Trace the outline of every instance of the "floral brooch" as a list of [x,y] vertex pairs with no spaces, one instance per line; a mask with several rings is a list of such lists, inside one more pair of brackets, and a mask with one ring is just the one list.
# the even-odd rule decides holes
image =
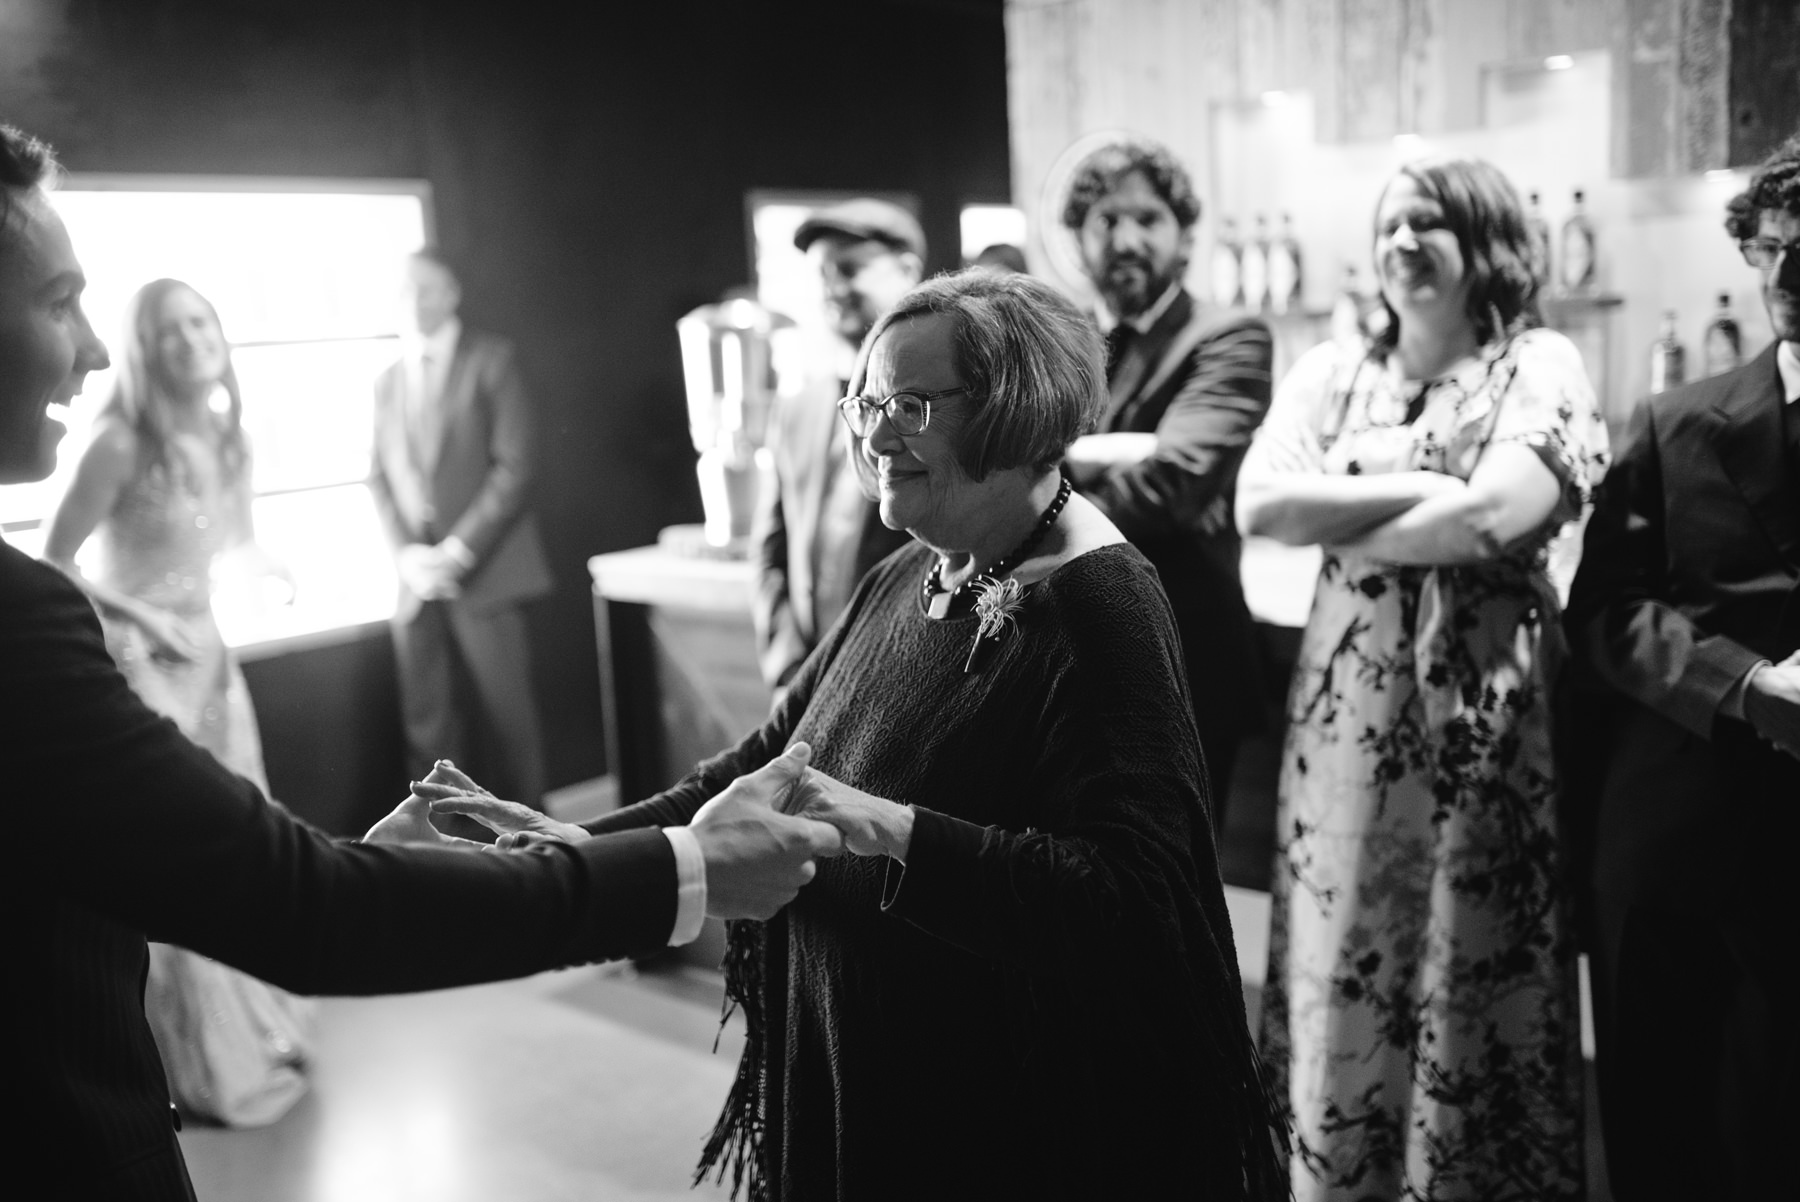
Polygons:
[[965,664],[965,673],[976,671],[983,646],[989,642],[999,643],[1009,629],[1018,626],[1018,616],[1024,608],[1024,590],[1018,580],[1009,576],[1002,581],[985,576],[974,584],[976,599],[974,609],[977,620],[975,637]]

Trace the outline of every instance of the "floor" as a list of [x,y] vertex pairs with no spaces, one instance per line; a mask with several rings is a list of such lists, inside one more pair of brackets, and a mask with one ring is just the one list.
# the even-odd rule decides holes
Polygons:
[[[690,1189],[692,1166],[729,1086],[742,1045],[741,1018],[718,1028],[722,986],[718,973],[673,958],[659,966],[614,965],[585,968],[481,987],[376,999],[327,999],[323,1004],[314,1088],[286,1117],[266,1129],[234,1131],[189,1128],[181,1137],[201,1202],[656,1202],[726,1197],[715,1183]],[[1266,957],[1267,894],[1227,887],[1253,1029]],[[1590,1065],[1588,1150],[1591,1202],[1611,1202],[1602,1167]]]
[[718,975],[676,965],[651,972],[620,966],[577,969],[507,983],[402,997],[324,1001],[314,1090],[276,1125],[256,1130],[187,1129],[181,1137],[201,1202],[599,1202],[655,1202],[724,1197],[717,1187],[690,1189],[691,1169],[729,1085],[742,1044],[741,1019],[726,1029],[715,1053],[721,990]]

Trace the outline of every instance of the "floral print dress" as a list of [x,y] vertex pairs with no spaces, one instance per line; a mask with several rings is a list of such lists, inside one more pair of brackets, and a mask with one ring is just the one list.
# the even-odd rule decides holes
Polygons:
[[1550,540],[1584,510],[1605,458],[1605,432],[1578,353],[1561,334],[1536,329],[1492,347],[1438,381],[1406,382],[1384,362],[1335,343],[1308,352],[1285,380],[1251,454],[1248,471],[1350,474],[1429,469],[1467,479],[1488,447],[1511,442],[1532,448],[1563,485],[1560,505],[1529,544],[1481,566],[1399,566],[1327,548],[1292,687],[1281,776],[1270,959],[1262,1019],[1263,1053],[1294,1120],[1293,1186],[1299,1200],[1578,1198],[1584,1191],[1576,947],[1559,876],[1548,692],[1560,646],[1559,604],[1546,570]]

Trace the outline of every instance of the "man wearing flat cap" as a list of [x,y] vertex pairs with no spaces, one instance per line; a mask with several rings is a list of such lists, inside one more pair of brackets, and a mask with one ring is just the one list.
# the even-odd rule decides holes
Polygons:
[[864,497],[847,462],[849,435],[838,415],[837,401],[846,393],[855,353],[878,318],[922,278],[926,243],[919,223],[907,210],[883,200],[860,198],[820,210],[799,225],[794,241],[819,271],[828,320],[841,341],[830,360],[819,362],[801,392],[780,398],[770,426],[775,482],[763,497],[752,539],[757,559],[757,588],[753,608],[761,667],[766,682],[779,692],[842,611],[863,573],[910,538],[904,531],[890,531],[881,523],[876,505]]

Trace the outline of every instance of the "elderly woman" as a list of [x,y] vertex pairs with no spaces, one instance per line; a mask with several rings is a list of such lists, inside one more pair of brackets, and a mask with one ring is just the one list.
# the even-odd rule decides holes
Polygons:
[[1389,323],[1373,346],[1323,345],[1303,357],[1284,381],[1242,472],[1237,505],[1243,529],[1296,545],[1323,544],[1324,561],[1291,692],[1280,796],[1271,957],[1264,1002],[1263,1049],[1294,1115],[1293,1185],[1299,1199],[1573,1197],[1583,1192],[1575,948],[1559,877],[1547,690],[1560,640],[1557,597],[1546,574],[1546,543],[1582,511],[1604,455],[1605,435],[1578,353],[1564,337],[1536,326],[1525,227],[1513,187],[1481,161],[1438,160],[1407,166],[1384,189],[1374,227],[1374,260]]
[[[1148,562],[1059,476],[1059,460],[1104,404],[1099,335],[1065,299],[1033,278],[973,270],[918,286],[874,327],[842,410],[884,522],[917,538],[873,570],[765,726],[666,792],[590,824],[595,832],[683,822],[724,785],[804,739],[814,755],[793,806],[840,827],[854,856],[820,864],[817,878],[772,922],[733,930],[728,985],[751,1020],[745,1059],[703,1166],[729,1161],[777,1198],[930,1198],[1261,1197],[1280,1173],[1266,1099],[1255,1068],[1208,819],[1208,795],[1169,608]],[[511,825],[502,805],[466,798],[438,806]]]

